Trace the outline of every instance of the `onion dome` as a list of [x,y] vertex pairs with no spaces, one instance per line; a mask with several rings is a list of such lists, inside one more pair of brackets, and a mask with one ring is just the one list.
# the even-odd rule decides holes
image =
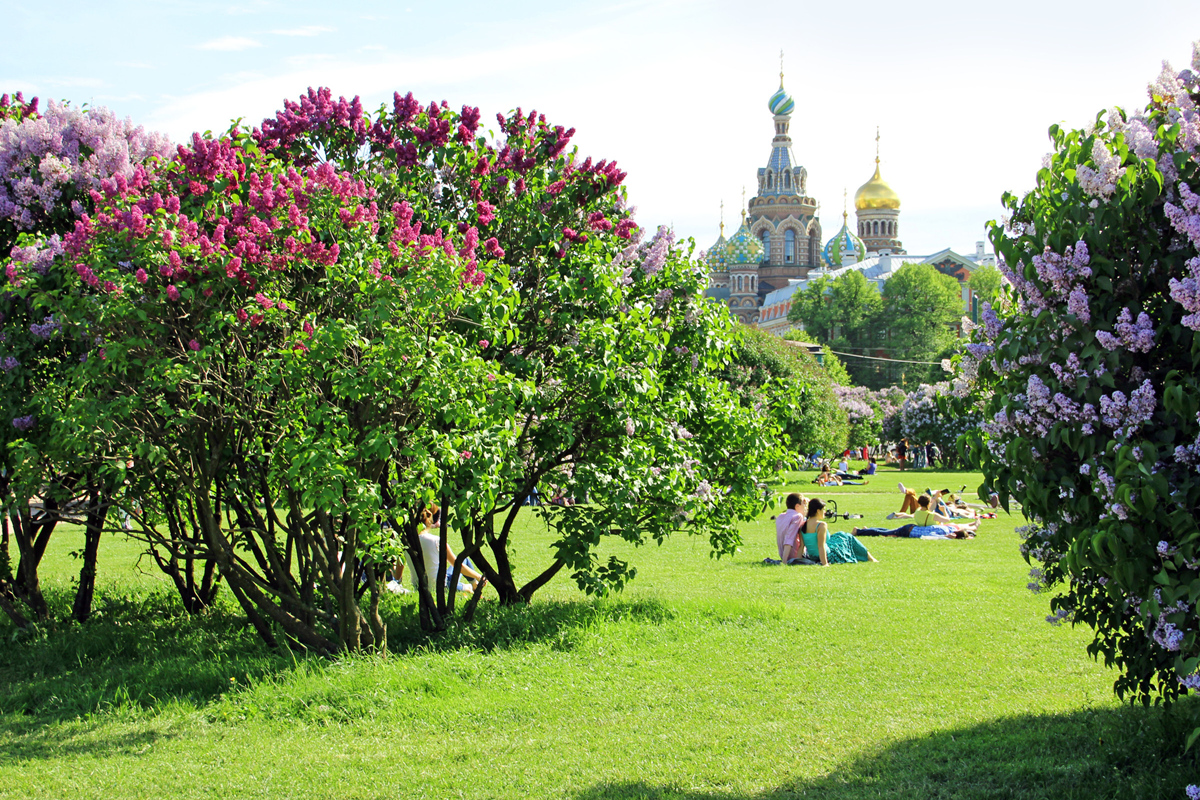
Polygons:
[[722,233],[714,244],[708,249],[705,260],[710,272],[724,272],[726,269],[726,256],[727,240]]
[[[846,212],[843,213],[844,222],[841,228],[826,244],[822,252],[822,259],[827,268],[836,269],[850,263],[857,263],[865,258],[867,251],[865,244],[848,226]],[[853,253],[853,261],[849,258]]]
[[901,202],[899,197],[893,189],[881,178],[878,157],[873,177],[859,188],[855,194],[854,203],[856,209],[860,211],[874,209],[899,209]]
[[744,267],[752,265],[757,267],[762,261],[764,253],[761,242],[750,232],[744,217],[742,224],[730,238],[726,246],[726,265],[731,270],[740,266]]
[[792,114],[795,106],[794,100],[785,90],[781,81],[780,88],[769,98],[768,105],[769,109],[773,115],[780,116],[784,116]]

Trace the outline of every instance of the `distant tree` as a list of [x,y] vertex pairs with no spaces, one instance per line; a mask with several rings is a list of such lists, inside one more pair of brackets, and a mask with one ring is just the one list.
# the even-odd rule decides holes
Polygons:
[[735,344],[733,362],[727,366],[726,379],[741,395],[766,408],[780,409],[780,396],[787,394],[787,410],[777,413],[777,420],[782,426],[790,448],[797,453],[840,452],[846,447],[848,428],[847,416],[834,393],[834,383],[824,369],[806,349],[789,343],[771,334],[752,328],[744,328],[742,340]]
[[805,331],[813,335],[817,341],[831,341],[836,321],[827,296],[833,281],[827,276],[818,276],[809,279],[803,290],[795,293],[788,315],[789,322],[803,325]]
[[794,329],[786,333],[782,338],[787,341],[795,341],[821,345],[822,353],[820,365],[828,378],[832,383],[843,386],[849,386],[855,384],[846,367],[833,351],[830,345],[820,343],[808,332]]
[[976,296],[983,302],[994,303],[1000,292],[1003,281],[1002,275],[998,268],[988,265],[982,265],[971,274],[968,284]]
[[[883,309],[879,317],[888,352],[892,358],[919,361],[936,361],[951,346],[957,335],[954,327],[963,312],[959,284],[955,279],[939,272],[930,264],[905,263],[886,283],[883,292]],[[914,369],[905,369],[906,383],[939,380],[942,376],[941,366],[924,367],[913,365]]]

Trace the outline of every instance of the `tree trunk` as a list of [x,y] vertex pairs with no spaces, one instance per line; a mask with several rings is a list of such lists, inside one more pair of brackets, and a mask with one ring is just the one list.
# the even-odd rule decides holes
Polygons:
[[106,518],[109,510],[108,499],[100,489],[94,485],[88,488],[88,496],[85,530],[85,544],[83,552],[83,563],[81,567],[76,595],[73,604],[72,615],[76,621],[83,623],[90,617],[94,593],[98,547]]

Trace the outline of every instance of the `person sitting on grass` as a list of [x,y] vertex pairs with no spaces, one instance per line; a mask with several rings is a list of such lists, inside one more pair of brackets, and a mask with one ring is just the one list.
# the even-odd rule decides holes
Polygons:
[[932,529],[927,532],[933,534],[956,534],[951,538],[969,538],[974,536],[978,528],[979,523],[977,519],[969,523],[956,523],[948,517],[930,510],[931,504],[931,495],[921,495],[918,499],[918,510],[913,516],[915,525],[914,532],[924,529]]
[[801,528],[804,545],[808,557],[818,561],[823,567],[832,563],[878,562],[854,536],[843,532],[829,533],[827,524],[824,520],[826,504],[817,497],[809,501],[807,518]]
[[[425,570],[424,584],[432,593],[437,574],[443,559],[439,558],[440,534],[432,529],[439,510],[435,507],[423,510],[421,517],[424,528],[419,535],[423,565]],[[468,580],[469,584],[460,580],[455,588],[460,592],[474,592],[486,585],[486,579],[471,566],[469,559],[465,559],[461,569],[461,577]],[[445,549],[444,558],[446,565],[445,579],[447,587],[452,587],[453,569],[458,560],[447,542]],[[417,573],[412,563],[411,554],[406,553],[407,568],[411,571],[414,588],[420,588],[417,583]],[[395,582],[401,582],[406,564],[398,564],[393,573]]]
[[877,466],[876,460],[873,456],[869,461],[868,467],[858,471],[857,475],[860,477],[872,476],[876,474]]
[[787,496],[785,503],[788,509],[775,518],[777,537],[777,547],[780,561],[785,564],[789,564],[793,561],[800,558],[804,550],[803,540],[799,534],[800,528],[804,520],[803,511],[807,499],[796,493],[792,493]]

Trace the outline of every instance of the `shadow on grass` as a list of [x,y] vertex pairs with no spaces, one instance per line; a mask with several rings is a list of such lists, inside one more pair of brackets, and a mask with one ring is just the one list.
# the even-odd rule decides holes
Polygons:
[[[203,615],[187,615],[174,594],[158,592],[98,597],[96,613],[85,625],[63,624],[17,637],[11,627],[0,626],[0,715],[0,742],[8,735],[26,736],[39,725],[95,717],[118,718],[123,714],[153,714],[171,705],[201,709],[263,681],[285,683],[299,670],[317,673],[331,668],[338,661],[266,647],[235,607],[221,606]],[[539,601],[529,606],[502,608],[491,602],[481,606],[474,622],[431,637],[420,632],[415,602],[390,602],[384,609],[391,653],[401,655],[468,649],[479,652],[539,646],[570,650],[595,623],[627,621],[655,624],[671,618],[671,612],[659,603],[648,601],[582,601]],[[48,597],[55,606],[69,607],[70,596]],[[0,743],[0,758],[7,749]]]
[[527,606],[501,606],[494,602],[481,602],[471,625],[452,624],[449,629],[433,636],[427,636],[420,631],[416,603],[410,602],[385,608],[381,614],[388,627],[389,651],[401,655],[413,652],[440,652],[464,649],[487,652],[537,645],[570,651],[590,628],[599,623],[635,622],[645,624],[659,624],[673,618],[673,612],[659,601],[652,599],[627,600],[619,598],[602,600],[591,599],[535,601]]
[[[1183,743],[1200,713],[1200,704],[1193,699],[1182,702],[1168,713],[1159,708],[1127,707],[1052,715],[1028,715],[891,743],[838,767],[835,771],[818,779],[788,781],[772,789],[750,795],[716,791],[700,791],[636,781],[598,785],[576,795],[577,800],[783,800],[793,798],[812,800],[847,800],[865,798],[964,800],[971,798],[1006,798],[1036,800],[1184,799],[1186,785],[1200,782],[1200,756],[1195,752],[1183,753]],[[795,772],[787,766],[787,744],[780,747],[782,772]]]

